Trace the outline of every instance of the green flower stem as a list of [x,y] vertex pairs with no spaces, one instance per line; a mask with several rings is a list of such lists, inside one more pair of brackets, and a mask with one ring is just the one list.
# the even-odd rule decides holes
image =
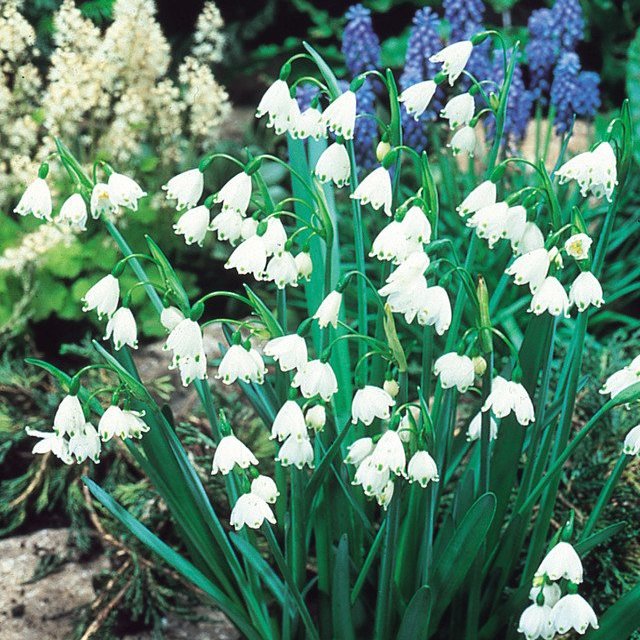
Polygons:
[[353,587],[351,595],[351,601],[352,607],[356,602],[365,583],[372,565],[375,560],[381,545],[385,537],[385,533],[388,522],[386,518],[381,524],[379,529],[371,546],[356,580]]
[[[480,478],[478,496],[488,492],[490,488],[490,439],[491,431],[490,427],[491,417],[490,411],[483,411],[481,418],[480,459]],[[486,354],[487,366],[482,378],[482,403],[483,405],[491,391],[493,372],[493,352]]]

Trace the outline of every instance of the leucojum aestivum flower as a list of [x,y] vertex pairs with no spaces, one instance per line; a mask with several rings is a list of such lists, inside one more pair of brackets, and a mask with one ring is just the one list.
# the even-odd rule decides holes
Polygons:
[[[83,481],[116,519],[220,607],[246,638],[511,638],[521,634],[529,640],[606,629],[607,638],[623,638],[638,589],[623,597],[610,612],[593,611],[583,579],[582,557],[621,528],[598,529],[598,520],[630,456],[640,452],[638,426],[627,435],[619,459],[586,523],[569,513],[554,533],[550,527],[563,466],[607,413],[620,406],[638,410],[640,364],[635,360],[603,383],[604,405],[575,431],[573,418],[588,320],[607,300],[600,280],[620,198],[629,172],[631,147],[628,106],[589,150],[569,158],[564,144],[554,172],[537,159],[506,156],[501,134],[518,46],[509,49],[498,32],[482,32],[467,40],[451,43],[431,58],[441,69],[433,77],[398,94],[393,73],[364,72],[342,91],[328,64],[310,46],[287,62],[261,100],[255,115],[287,143],[287,155],[232,156],[213,153],[168,182],[165,193],[178,212],[174,230],[188,244],[229,243],[226,268],[245,277],[245,292],[212,291],[190,300],[169,261],[150,237],[147,251],[134,253],[114,223],[113,212],[124,207],[134,215],[144,188],[101,160],[89,176],[61,142],[15,210],[46,219],[54,209],[47,183],[49,164],[61,164],[73,180],[74,192],[58,214],[83,227],[91,215],[102,223],[124,255],[83,297],[84,310],[102,319],[110,349],[95,341],[95,361],[71,375],[35,360],[59,381],[63,396],[49,432],[29,431],[37,440],[33,452],[51,452],[65,464],[99,462],[102,447],[122,438],[179,523],[187,555],[180,555],[139,523],[88,477]],[[211,472],[223,478],[231,516],[217,514],[166,412],[157,405],[136,371],[137,320],[142,288],[166,332],[167,366],[197,390],[214,444]],[[362,175],[355,162],[356,100],[366,76],[373,76],[389,103],[379,117],[378,165]],[[259,459],[234,417],[217,411],[212,385],[239,385],[264,425],[273,455]],[[422,154],[402,143],[401,117],[424,113],[436,91],[449,96],[433,135],[446,134],[448,142]],[[504,56],[503,81],[479,83],[465,68],[475,46],[491,40]],[[292,177],[286,196],[275,201],[262,172],[275,162]],[[204,335],[211,324],[223,325],[227,341],[220,362],[213,363]],[[215,318],[215,299],[229,297],[247,308],[242,319]],[[204,196],[208,177],[223,163],[235,168],[235,175],[214,193]],[[293,95],[301,83],[318,88],[310,106],[302,110]],[[491,118],[495,137],[486,152],[479,140],[478,122]],[[113,384],[92,390],[89,369],[101,368]],[[120,288],[125,268],[139,280],[131,290]],[[478,158],[464,166],[451,155],[476,153]],[[296,75],[297,64],[318,69],[316,76]],[[563,207],[568,190],[580,205]]]

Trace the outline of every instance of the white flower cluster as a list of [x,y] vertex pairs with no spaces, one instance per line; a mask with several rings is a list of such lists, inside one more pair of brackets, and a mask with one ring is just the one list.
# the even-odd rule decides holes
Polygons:
[[[521,614],[518,630],[528,640],[552,640],[557,634],[563,635],[573,630],[582,635],[586,632],[589,626],[598,630],[598,618],[589,604],[578,592],[578,586],[583,580],[583,568],[580,558],[571,544],[561,540],[549,551],[536,572],[529,598],[534,602]],[[567,592],[563,597],[561,588],[558,582],[563,579],[568,581]]]

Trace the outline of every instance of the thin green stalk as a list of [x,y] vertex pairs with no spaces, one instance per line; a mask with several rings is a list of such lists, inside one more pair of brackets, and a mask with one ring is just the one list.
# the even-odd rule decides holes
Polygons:
[[[488,492],[490,487],[490,454],[491,416],[490,411],[483,411],[481,419],[480,456],[480,478],[478,496]],[[482,378],[482,400],[483,406],[491,391],[493,372],[493,351],[486,356],[487,362],[487,366]]]
[[387,527],[388,521],[386,518],[382,523],[371,546],[353,587],[351,595],[351,602],[352,606],[355,604],[365,583],[372,565],[377,555],[382,543],[385,538],[384,534]]

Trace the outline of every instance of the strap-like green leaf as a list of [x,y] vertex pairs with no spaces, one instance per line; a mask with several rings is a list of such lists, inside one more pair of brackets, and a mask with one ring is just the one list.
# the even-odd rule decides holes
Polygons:
[[586,634],[585,640],[628,640],[634,632],[640,629],[640,583],[638,583],[613,605],[609,608],[599,621],[599,630],[593,630]]
[[426,586],[422,586],[414,595],[408,605],[402,620],[399,631],[397,636],[397,640],[426,640],[428,636],[430,614],[432,600],[430,587]]
[[355,640],[352,617],[350,594],[350,564],[348,540],[347,534],[343,534],[340,539],[336,553],[333,576],[333,587],[331,597],[333,621],[333,637],[337,640]]

